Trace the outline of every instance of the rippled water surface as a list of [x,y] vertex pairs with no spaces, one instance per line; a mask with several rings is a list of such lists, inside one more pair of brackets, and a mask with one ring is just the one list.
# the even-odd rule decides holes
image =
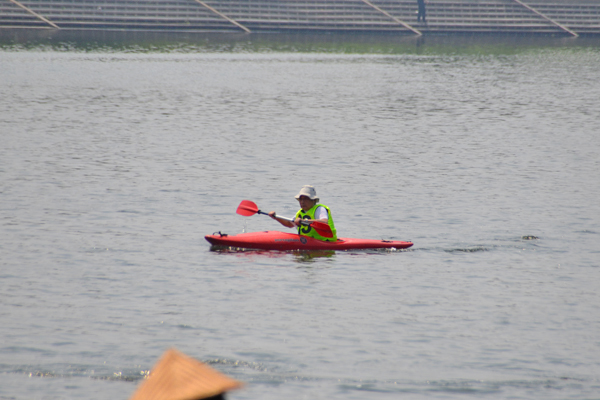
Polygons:
[[[105,46],[101,43],[4,41],[0,54],[0,399],[126,399],[167,347],[174,347],[247,384],[244,389],[229,394],[230,399],[600,399],[600,139],[600,47],[593,41],[503,39],[492,43],[470,39],[334,40],[208,39]],[[292,217],[298,207],[293,197],[304,183],[315,185],[322,201],[332,209],[339,236],[415,241],[408,251],[355,251],[330,254],[212,251],[204,234],[285,229],[263,215],[245,218],[234,213],[241,199],[253,199],[261,209]]]

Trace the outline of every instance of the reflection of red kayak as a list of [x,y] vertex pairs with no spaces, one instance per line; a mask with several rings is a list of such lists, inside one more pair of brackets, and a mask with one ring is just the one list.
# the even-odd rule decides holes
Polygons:
[[205,236],[206,240],[215,246],[270,250],[341,250],[364,249],[390,248],[401,249],[407,248],[412,246],[413,242],[365,239],[347,238],[338,238],[337,242],[330,242],[318,240],[310,237],[301,236],[297,234],[274,231],[265,231],[261,232],[244,233],[235,235],[228,235],[219,233]]

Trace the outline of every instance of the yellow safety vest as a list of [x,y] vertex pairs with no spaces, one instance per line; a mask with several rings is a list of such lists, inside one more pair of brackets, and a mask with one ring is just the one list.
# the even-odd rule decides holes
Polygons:
[[333,234],[333,238],[327,238],[320,235],[310,226],[300,225],[298,228],[298,233],[301,235],[315,238],[320,240],[333,242],[337,241],[337,236],[336,231],[332,217],[330,209],[326,206],[322,204],[315,204],[312,208],[305,212],[301,208],[297,213],[295,217],[296,218],[308,219],[315,220],[315,212],[318,207],[323,207],[327,209],[328,215],[328,224],[331,229]]

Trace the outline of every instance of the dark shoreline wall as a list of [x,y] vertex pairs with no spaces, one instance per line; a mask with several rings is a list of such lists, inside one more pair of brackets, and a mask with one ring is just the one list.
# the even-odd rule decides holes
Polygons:
[[600,0],[429,0],[427,4],[427,22],[417,21],[417,0],[160,0],[0,0],[0,29],[157,31],[176,32],[235,32],[244,33],[279,32],[384,32],[405,35],[450,34],[501,34],[574,36],[583,35],[600,35]]

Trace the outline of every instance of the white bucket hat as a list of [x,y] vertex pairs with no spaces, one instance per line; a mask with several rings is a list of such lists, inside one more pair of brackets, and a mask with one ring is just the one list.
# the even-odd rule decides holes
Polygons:
[[295,197],[298,200],[301,196],[305,196],[312,200],[320,201],[319,200],[317,196],[316,191],[314,187],[310,185],[304,185],[300,191]]

